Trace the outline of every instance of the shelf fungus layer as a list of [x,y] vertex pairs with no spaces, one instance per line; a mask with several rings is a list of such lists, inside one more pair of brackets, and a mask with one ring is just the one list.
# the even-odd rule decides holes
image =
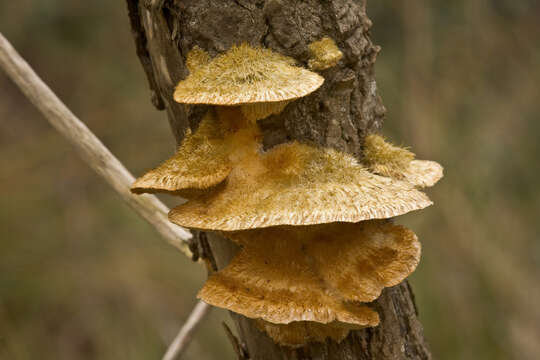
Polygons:
[[130,190],[135,193],[149,193],[164,192],[176,194],[189,198],[196,197],[214,188],[225,180],[236,164],[246,157],[252,157],[257,154],[260,147],[260,131],[256,125],[248,122],[241,114],[240,109],[233,107],[228,107],[215,110],[210,110],[203,119],[194,134],[187,134],[182,144],[174,156],[136,180]]
[[364,156],[363,161],[367,168],[374,173],[384,176],[406,181],[418,187],[430,187],[434,185],[443,177],[443,167],[436,162],[425,160],[414,160],[415,154],[405,148],[398,147],[386,142],[382,136],[372,134],[365,137],[364,148]]
[[201,122],[196,132],[187,134],[182,144],[177,151],[175,155],[156,168],[148,172],[136,180],[130,190],[135,193],[147,193],[168,192],[175,193],[187,189],[207,189],[220,183],[228,176],[232,169],[232,165],[229,159],[229,145],[225,137],[227,133],[213,113],[209,112]]
[[241,250],[228,266],[222,270],[210,276],[198,295],[202,300],[214,306],[221,307],[251,318],[259,318],[273,323],[286,324],[297,321],[312,321],[326,324],[336,321],[363,326],[376,326],[379,321],[377,313],[363,304],[344,301],[339,294],[326,286],[320,277],[309,265],[309,261],[304,255],[300,246],[286,241],[273,241],[254,244]]
[[229,238],[241,245],[241,249],[228,266],[210,277],[198,295],[202,300],[212,305],[224,308],[251,318],[256,318],[276,324],[287,324],[300,321],[315,322],[325,324],[339,322],[359,327],[376,326],[379,322],[377,313],[361,302],[375,301],[383,288],[399,283],[415,269],[420,255],[420,246],[414,234],[405,228],[385,221],[369,221],[353,224],[336,223],[306,227],[279,227],[246,231],[227,234]]
[[275,102],[294,99],[308,95],[321,86],[324,80],[320,75],[295,65],[295,60],[267,49],[261,48],[254,48],[245,43],[243,43],[212,59],[208,64],[196,67],[190,75],[184,80],[179,82],[174,93],[174,98],[178,103],[221,105],[236,105],[260,102]]
[[263,154],[247,157],[236,165],[223,185],[172,210],[169,214],[169,219],[176,224],[187,227],[203,229],[229,231],[242,230],[280,225],[309,225],[336,222],[356,222],[373,219],[389,218],[427,207],[432,204],[426,195],[416,189],[409,183],[373,174],[361,167],[352,156],[329,149],[322,149],[295,142],[278,146]]

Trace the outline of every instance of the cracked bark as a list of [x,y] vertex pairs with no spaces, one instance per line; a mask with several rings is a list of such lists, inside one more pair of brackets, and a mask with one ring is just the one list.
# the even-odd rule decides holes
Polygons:
[[[138,55],[145,71],[151,91],[151,100],[157,109],[167,111],[172,131],[179,144],[187,128],[195,129],[206,110],[207,106],[189,106],[175,103],[172,98],[175,84],[187,76],[185,61],[188,51],[196,45],[214,55],[225,51],[233,45],[244,41],[256,46],[263,46],[297,59],[299,63],[305,65],[309,57],[308,44],[327,35],[336,41],[344,56],[337,66],[321,72],[325,79],[323,86],[313,94],[289,104],[281,114],[259,121],[263,131],[265,148],[293,140],[331,147],[361,157],[363,139],[366,134],[380,128],[385,114],[385,109],[378,95],[373,68],[379,48],[373,45],[369,36],[370,21],[366,15],[366,0],[237,0],[233,1],[201,0],[163,1],[162,7],[153,10],[150,0],[127,0],[130,21]],[[310,344],[298,350],[278,346],[256,328],[252,320],[233,314],[239,337],[251,359],[427,359],[431,357],[426,345],[409,284],[405,282],[387,290],[372,304],[381,314],[381,323],[378,327],[353,332],[340,344],[330,341],[323,344]],[[219,268],[228,262],[233,253],[223,239],[211,234],[209,238]]]

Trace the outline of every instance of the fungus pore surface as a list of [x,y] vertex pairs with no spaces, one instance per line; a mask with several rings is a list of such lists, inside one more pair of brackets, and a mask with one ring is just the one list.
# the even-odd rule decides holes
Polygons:
[[423,187],[429,187],[433,185],[443,177],[443,168],[438,162],[423,160],[414,160],[415,156],[412,152],[405,148],[397,147],[386,141],[381,135],[371,134],[365,137],[363,156],[363,163],[367,166],[370,171],[380,175],[406,181],[416,186]]
[[[301,67],[295,66],[295,60],[267,49],[261,48],[254,48],[245,43],[243,43],[212,59],[208,64],[198,67],[184,80],[179,82],[174,93],[174,100],[181,103],[196,104],[233,105],[260,102],[272,102],[290,100],[308,95],[322,85],[324,78],[317,74]],[[196,52],[197,58],[201,57]]]
[[355,222],[379,218],[389,218],[426,207],[432,204],[425,194],[417,190],[409,183],[373,174],[360,166],[352,156],[329,149],[323,149],[295,142],[280,145],[263,154],[246,157],[236,165],[222,186],[173,209],[169,214],[169,219],[178,225],[201,229],[231,231],[282,225],[309,225],[334,222]]

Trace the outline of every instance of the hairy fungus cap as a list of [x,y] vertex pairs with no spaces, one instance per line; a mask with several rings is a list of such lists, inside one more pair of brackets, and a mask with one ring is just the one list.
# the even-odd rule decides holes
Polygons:
[[386,142],[384,138],[379,135],[372,134],[365,137],[364,148],[364,156],[363,161],[368,168],[374,173],[406,181],[416,186],[423,187],[430,187],[443,177],[443,167],[439,164],[433,161],[419,160],[414,160],[415,156],[412,152],[405,148],[398,147]]
[[334,222],[355,222],[379,218],[389,218],[427,207],[433,203],[426,196],[408,183],[372,174],[360,166],[352,156],[329,149],[322,149],[298,143],[291,143],[278,146],[262,155],[249,158],[235,167],[222,187],[190,201],[172,210],[169,214],[169,219],[176,224],[187,227],[215,230],[231,231],[282,225],[309,225]]
[[272,239],[272,241],[260,241],[247,243],[225,268],[210,276],[198,295],[202,300],[212,305],[224,308],[251,318],[259,318],[269,322],[285,324],[296,321],[313,321],[323,323],[330,323],[336,321],[364,326],[376,326],[379,320],[377,313],[364,305],[343,301],[339,294],[327,287],[313,268],[304,254],[302,244],[288,239]]
[[294,65],[295,60],[267,49],[254,48],[244,43],[238,46],[233,46],[229,51],[216,57],[206,65],[198,68],[184,80],[179,82],[174,93],[174,98],[177,102],[191,104],[234,105],[258,102],[274,102],[294,99],[308,95],[322,85],[324,79],[319,75],[308,70]]
[[294,348],[303,346],[310,342],[324,342],[328,339],[331,339],[338,343],[345,339],[350,330],[361,328],[362,327],[352,328],[350,325],[336,322],[325,324],[304,321],[298,322],[293,322],[289,324],[275,324],[258,319],[256,322],[257,327],[268,334],[277,344]]
[[148,172],[136,180],[130,190],[135,193],[177,192],[186,189],[206,189],[217,185],[227,177],[232,169],[231,163],[228,157],[227,144],[220,123],[210,111],[201,122],[196,132],[187,134],[182,144],[174,156],[158,167]]
[[383,288],[396,285],[405,279],[418,265],[420,254],[420,245],[414,233],[406,228],[384,221],[377,220],[352,224],[340,223],[301,227],[285,226],[228,233],[227,236],[241,246],[241,250],[227,267],[211,276],[198,295],[207,303],[230,310],[251,318],[258,318],[277,324],[286,324],[297,321],[308,321],[322,323],[340,322],[357,326],[374,326],[379,322],[375,312],[360,302],[370,302],[379,297]]
[[[302,249],[302,256],[311,269],[323,282],[327,288],[339,293],[339,296],[348,301],[370,302],[378,298],[384,288],[399,284],[415,270],[420,260],[421,246],[415,234],[407,228],[382,220],[373,220],[356,223],[336,223],[313,226],[294,227],[284,226],[231,233],[227,236],[244,247],[245,251],[253,255],[252,248],[269,246],[279,240]],[[279,254],[277,252],[272,255],[285,257],[294,262],[300,261],[295,257],[291,257],[285,252]]]
[[343,54],[339,49],[333,39],[328,37],[324,37],[323,39],[314,42],[309,45],[310,55],[311,53],[311,58],[308,62],[308,66],[313,70],[324,70],[334,66],[340,61],[343,56]]

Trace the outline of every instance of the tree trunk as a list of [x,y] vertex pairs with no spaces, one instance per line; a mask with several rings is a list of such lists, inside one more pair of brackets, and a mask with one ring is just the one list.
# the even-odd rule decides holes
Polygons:
[[[180,143],[187,128],[195,129],[205,110],[206,106],[188,106],[175,103],[171,97],[176,83],[188,75],[185,63],[187,52],[196,45],[214,55],[225,51],[233,45],[244,41],[256,46],[262,46],[292,57],[302,64],[307,62],[309,44],[327,35],[335,40],[344,55],[343,60],[336,66],[322,72],[325,82],[319,90],[290,104],[281,114],[259,121],[263,131],[265,148],[293,140],[314,143],[351,153],[360,159],[364,135],[381,127],[385,109],[378,95],[373,68],[379,48],[373,45],[369,36],[370,21],[366,15],[366,0],[171,0],[151,1],[127,0],[130,19],[139,57],[148,78],[152,93],[152,101],[157,108],[166,110],[175,139]],[[408,283],[405,282],[392,288],[386,289],[374,304],[381,317],[381,324],[377,327],[352,332],[341,344],[330,341],[319,344],[311,344],[295,350],[273,344],[272,340],[258,330],[252,320],[233,314],[240,340],[251,359],[427,359],[431,358],[423,337],[422,328],[418,320],[413,295]],[[219,265],[230,260],[230,252],[223,246],[216,246],[216,235],[211,235],[212,249]]]

